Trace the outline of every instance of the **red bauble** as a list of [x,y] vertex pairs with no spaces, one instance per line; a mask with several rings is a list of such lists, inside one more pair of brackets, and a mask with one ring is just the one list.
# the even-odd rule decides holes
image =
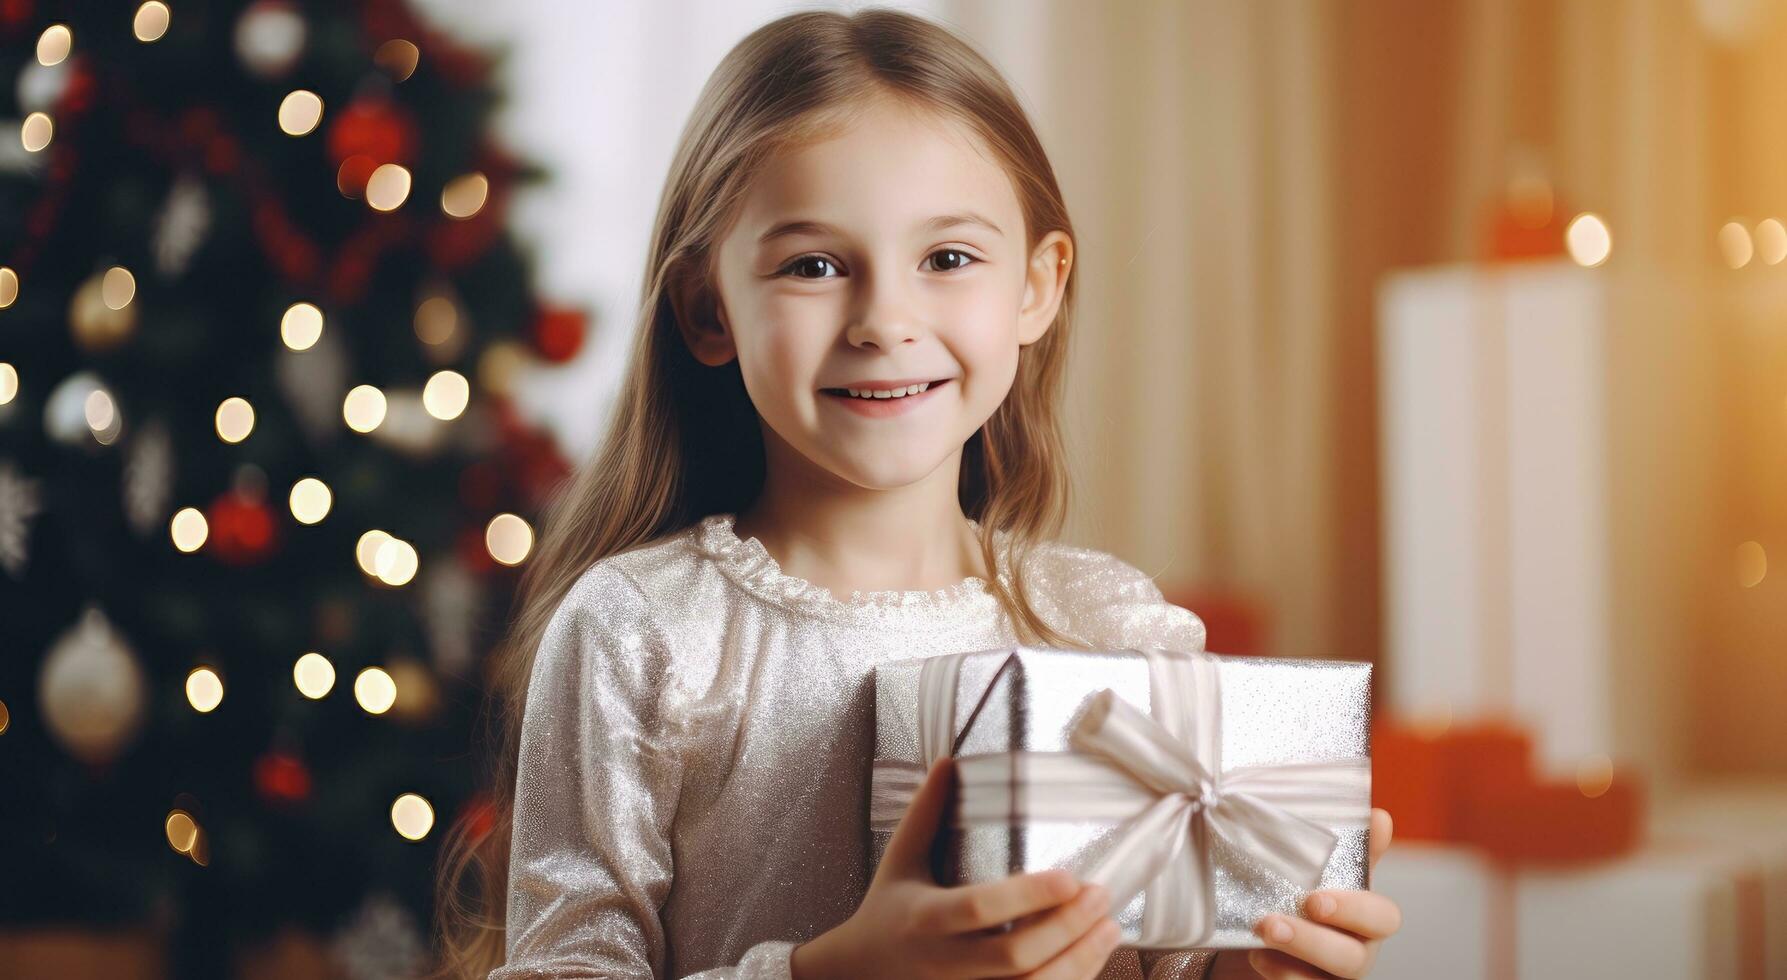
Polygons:
[[312,783],[308,770],[300,760],[283,752],[271,751],[257,759],[253,767],[253,779],[258,793],[265,799],[275,802],[294,802],[303,800],[310,795]]
[[238,566],[252,565],[264,560],[271,554],[277,539],[277,526],[265,501],[232,491],[222,495],[214,501],[206,515],[209,531],[206,547],[219,561]]
[[572,359],[581,347],[585,336],[586,317],[581,311],[553,308],[542,308],[534,318],[532,326],[533,342],[543,358],[549,361],[561,363]]
[[363,155],[379,163],[394,163],[407,166],[412,160],[417,138],[416,125],[412,116],[400,105],[381,97],[362,97],[354,100],[332,119],[328,129],[327,148],[332,160],[338,166],[352,156]]

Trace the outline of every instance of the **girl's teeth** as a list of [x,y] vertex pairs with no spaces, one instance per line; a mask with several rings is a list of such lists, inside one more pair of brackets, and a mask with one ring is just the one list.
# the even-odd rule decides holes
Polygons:
[[861,389],[846,389],[851,397],[876,398],[896,398],[925,391],[930,383],[919,383],[904,388],[881,391],[873,391]]

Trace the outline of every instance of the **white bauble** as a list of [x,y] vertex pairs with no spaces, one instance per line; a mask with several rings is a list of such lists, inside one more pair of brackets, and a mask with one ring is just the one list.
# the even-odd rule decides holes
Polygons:
[[75,625],[59,637],[45,657],[38,684],[39,709],[52,736],[72,755],[93,765],[111,761],[138,731],[145,717],[145,678],[132,650],[97,607],[88,605]]

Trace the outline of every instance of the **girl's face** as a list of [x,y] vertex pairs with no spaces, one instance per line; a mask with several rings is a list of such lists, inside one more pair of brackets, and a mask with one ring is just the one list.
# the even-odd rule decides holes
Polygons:
[[[755,181],[715,255],[715,306],[708,315],[678,316],[690,348],[701,363],[718,366],[737,356],[745,388],[763,421],[771,453],[776,439],[837,478],[864,489],[887,489],[917,482],[952,460],[1006,397],[1015,376],[1020,346],[1039,340],[1056,315],[1071,262],[1071,240],[1056,230],[1027,253],[1020,202],[1006,172],[961,125],[888,102],[863,113],[844,134],[774,159]],[[900,399],[855,400],[844,388],[887,390],[928,381],[925,393]]]

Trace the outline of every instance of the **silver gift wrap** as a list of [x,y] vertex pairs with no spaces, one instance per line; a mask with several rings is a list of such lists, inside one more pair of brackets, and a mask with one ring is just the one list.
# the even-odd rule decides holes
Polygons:
[[[959,784],[933,854],[940,883],[974,883],[1059,867],[1111,887],[1124,946],[1153,949],[1261,947],[1252,925],[1269,913],[1298,916],[1310,889],[1368,889],[1370,666],[1368,662],[1231,656],[1158,650],[1083,651],[1010,647],[884,663],[875,668],[876,748],[870,807],[871,869],[878,864],[906,802],[928,766],[924,751],[956,756]],[[1215,763],[1175,794],[1111,761],[1126,749],[1091,751],[1094,715],[1131,718],[1130,747],[1138,755],[1190,745],[1197,759]],[[1026,780],[1055,781],[1046,806],[1033,802]],[[1097,780],[1075,781],[1075,767],[1103,770]],[[1136,858],[1139,849],[1176,855],[1163,861]],[[1203,936],[1202,942],[1162,942],[1168,934]],[[1169,833],[1190,834],[1178,844],[1166,844]],[[1146,916],[1150,893],[1156,897],[1156,913]]]

